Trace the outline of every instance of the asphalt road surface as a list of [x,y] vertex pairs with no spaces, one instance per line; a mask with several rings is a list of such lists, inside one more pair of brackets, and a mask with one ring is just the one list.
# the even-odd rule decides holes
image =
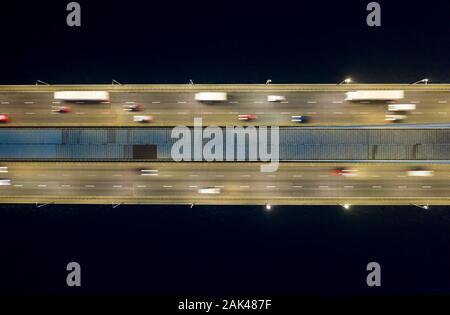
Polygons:
[[[407,175],[407,170],[419,167],[413,164],[368,164],[296,163],[282,163],[276,173],[260,173],[260,163],[80,163],[46,163],[13,162],[1,164],[9,169],[0,174],[0,178],[10,180],[10,185],[0,185],[0,203],[89,203],[118,204],[122,203],[205,204],[361,204],[450,204],[450,165],[427,165],[425,169],[434,170],[434,177],[412,177]],[[356,170],[356,176],[334,176],[331,171],[337,167]],[[141,176],[141,169],[158,170],[157,175],[149,176]],[[198,189],[216,187],[216,194],[201,194]]]
[[[212,104],[204,104],[194,100],[194,95],[200,89],[190,92],[183,90],[134,92],[112,91],[110,102],[98,103],[75,102],[67,103],[54,100],[51,92],[36,92],[36,90],[25,92],[0,90],[0,113],[10,114],[11,122],[0,124],[1,127],[33,126],[37,127],[54,126],[170,126],[182,125],[192,126],[194,117],[202,117],[204,125],[244,125],[319,126],[381,125],[394,123],[385,121],[385,115],[390,113],[387,110],[388,102],[345,102],[345,94],[346,90],[344,86],[340,91],[333,90],[311,91],[275,90],[237,91],[229,92],[227,102]],[[409,113],[403,123],[416,124],[450,123],[450,90],[429,88],[425,90],[406,90],[404,99],[395,103],[416,103],[416,110]],[[153,117],[153,122],[147,123],[133,122],[133,115],[147,115]],[[291,115],[302,115],[310,117],[310,123],[296,123],[291,121]],[[272,103],[267,101],[267,95],[285,95],[286,102]],[[126,112],[123,107],[131,104],[140,104],[144,109],[140,112]],[[249,122],[238,120],[238,114],[256,114],[256,120]],[[72,107],[72,113],[59,113],[52,111],[55,107],[65,105]]]

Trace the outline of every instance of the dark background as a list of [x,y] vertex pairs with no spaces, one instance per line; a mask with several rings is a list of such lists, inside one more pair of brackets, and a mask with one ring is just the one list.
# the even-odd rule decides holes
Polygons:
[[[447,207],[433,207],[428,211],[415,207],[353,207],[349,212],[340,207],[276,207],[269,214],[261,207],[246,207],[130,206],[47,206],[42,208],[0,205],[0,295],[85,295],[222,296],[257,295],[261,297],[313,295],[394,294],[450,294],[450,215]],[[190,78],[199,83],[263,83],[270,77],[274,83],[336,83],[348,76],[359,82],[413,82],[428,76],[434,82],[449,82],[450,60],[450,6],[448,1],[379,1],[382,7],[382,27],[373,29],[366,25],[366,1],[182,1],[79,1],[82,8],[82,26],[71,28],[65,25],[67,1],[44,1],[0,3],[0,84],[33,84],[38,79],[53,83],[110,83],[113,78],[123,83],[187,83]],[[382,265],[382,287],[369,289],[365,286],[366,264],[375,260]],[[66,288],[66,263],[77,260],[82,266],[82,288]]]

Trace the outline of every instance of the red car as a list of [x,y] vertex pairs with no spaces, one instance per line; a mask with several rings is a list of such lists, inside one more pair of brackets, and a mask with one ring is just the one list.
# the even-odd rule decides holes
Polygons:
[[52,109],[52,111],[62,113],[69,113],[71,112],[71,108],[68,106],[57,106]]
[[0,114],[0,123],[6,123],[10,121],[10,118],[8,114]]
[[248,121],[256,119],[256,115],[254,114],[242,114],[238,116],[239,121],[240,120],[243,120]]
[[357,176],[357,170],[353,169],[335,169],[331,171],[331,175],[336,176]]

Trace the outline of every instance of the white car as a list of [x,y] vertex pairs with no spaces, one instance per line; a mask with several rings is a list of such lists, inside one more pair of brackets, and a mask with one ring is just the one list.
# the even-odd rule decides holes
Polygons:
[[285,96],[275,95],[268,95],[267,97],[267,101],[270,102],[281,102],[286,100],[286,97]]
[[416,105],[414,104],[391,104],[388,106],[388,110],[391,111],[412,111],[416,110]]
[[434,171],[430,170],[409,170],[408,172],[407,170],[407,175],[413,177],[432,177],[434,175]]
[[152,116],[133,116],[133,121],[136,122],[149,122],[153,120]]
[[400,121],[405,120],[407,116],[405,115],[385,115],[385,121],[397,122]]
[[221,193],[221,189],[217,187],[205,187],[207,188],[202,188],[198,189],[198,193],[203,194],[219,194]]
[[11,180],[7,179],[0,179],[0,186],[7,186],[11,185]]
[[159,174],[158,170],[154,169],[142,169],[141,172],[141,176],[158,176]]

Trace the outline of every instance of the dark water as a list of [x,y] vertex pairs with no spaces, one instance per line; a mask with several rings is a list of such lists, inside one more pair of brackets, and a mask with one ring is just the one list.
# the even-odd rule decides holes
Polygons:
[[[349,213],[338,207],[277,207],[269,214],[259,207],[244,207],[124,206],[113,209],[109,206],[50,206],[37,209],[31,206],[0,206],[1,266],[0,294],[75,294],[65,286],[65,266],[70,261],[81,262],[83,275],[81,294],[207,295],[216,294],[266,294],[270,295],[384,293],[450,293],[450,215],[447,207],[432,207],[430,212],[414,207],[354,207]],[[65,2],[35,1],[31,3],[1,4],[0,25],[2,31],[0,55],[0,84],[32,84],[38,79],[54,83],[110,83],[112,78],[127,83],[183,83],[191,79],[203,83],[262,83],[270,77],[274,83],[335,83],[348,76],[359,82],[412,82],[428,76],[435,82],[449,82],[450,58],[448,1],[428,1],[424,3],[401,1],[382,1],[382,26],[376,30],[365,25],[367,1],[279,1],[273,2],[213,1],[209,2],[133,1],[113,3],[109,1],[79,1],[82,7],[82,28],[73,30],[65,25]],[[376,261],[382,265],[382,288],[368,289],[365,284],[366,263]]]

